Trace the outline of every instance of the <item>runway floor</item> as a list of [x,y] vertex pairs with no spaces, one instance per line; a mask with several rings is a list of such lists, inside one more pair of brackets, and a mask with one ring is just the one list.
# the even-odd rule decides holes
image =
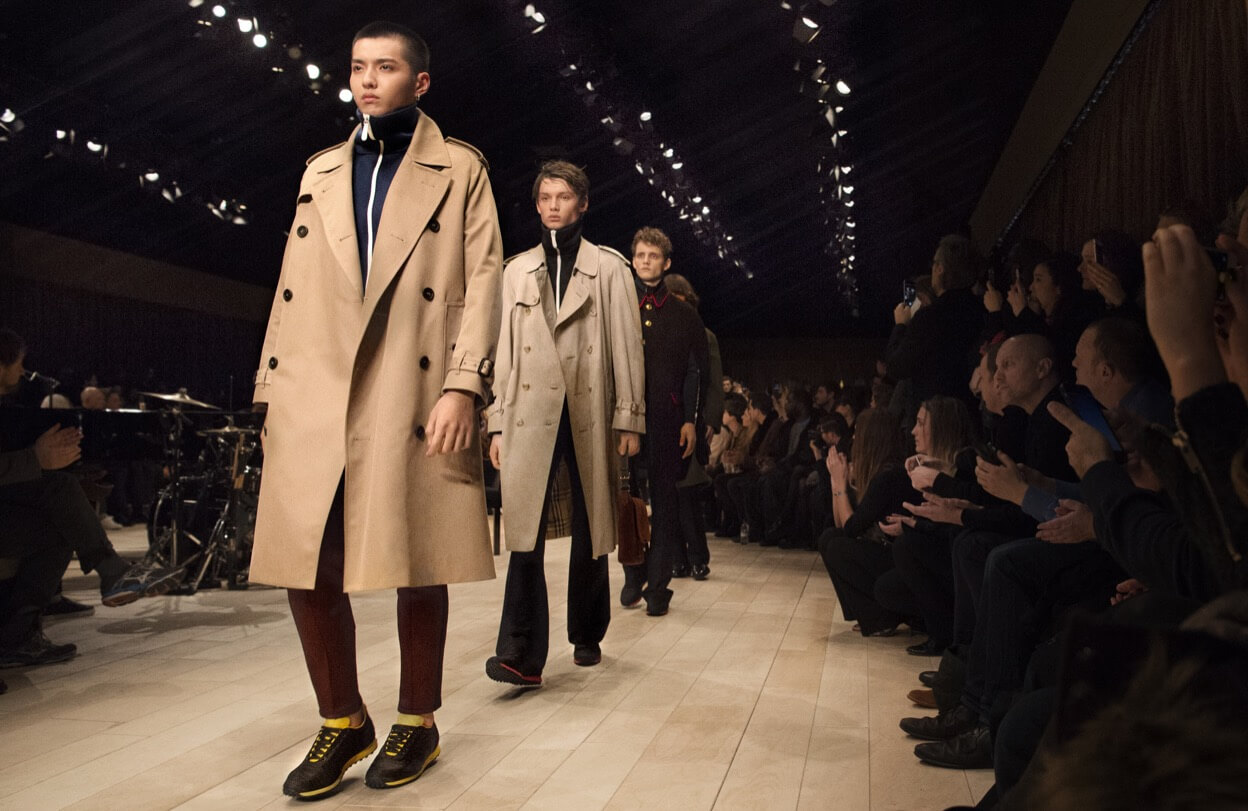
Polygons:
[[[712,539],[712,575],[707,581],[677,580],[670,613],[662,619],[615,607],[599,667],[574,667],[569,644],[554,645],[543,688],[525,691],[492,682],[483,675],[484,660],[493,653],[502,595],[502,580],[453,586],[442,709],[436,714],[444,748],[441,760],[415,784],[383,793],[363,786],[364,765],[352,768],[341,792],[315,808],[590,809],[937,809],[976,801],[992,783],[991,773],[943,770],[919,765],[897,719],[922,712],[905,700],[919,670],[936,664],[904,653],[915,638],[862,639],[842,620],[830,582],[816,553],[761,548]],[[118,609],[102,608],[94,578],[68,577],[67,594],[98,606],[94,616],[47,624],[53,641],[77,643],[80,655],[66,664],[0,672],[10,688],[0,699],[0,809],[262,809],[303,806],[279,794],[284,776],[305,754],[319,721],[283,591],[262,589],[149,599]],[[382,738],[393,720],[399,669],[392,592],[355,597],[361,686]],[[551,588],[552,640],[563,640],[568,543],[565,539],[548,545],[547,574]],[[133,529],[118,536],[118,547],[143,545]],[[497,559],[500,579],[505,573],[506,553]],[[612,562],[613,589],[623,580]]]

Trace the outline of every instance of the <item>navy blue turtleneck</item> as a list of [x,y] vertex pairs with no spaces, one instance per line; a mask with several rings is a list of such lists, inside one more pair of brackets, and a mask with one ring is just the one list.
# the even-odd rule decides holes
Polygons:
[[363,282],[365,286],[371,266],[372,254],[383,207],[390,185],[413,136],[420,113],[416,103],[380,116],[361,115],[362,125],[353,145],[353,201],[356,231]]

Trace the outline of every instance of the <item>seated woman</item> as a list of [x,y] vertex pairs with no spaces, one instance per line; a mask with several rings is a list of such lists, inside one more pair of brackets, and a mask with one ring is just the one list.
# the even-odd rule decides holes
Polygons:
[[847,620],[856,620],[863,636],[890,636],[904,618],[880,606],[872,596],[876,579],[893,567],[890,544],[877,525],[884,518],[899,511],[903,502],[918,497],[903,466],[903,437],[897,417],[882,409],[869,409],[858,415],[854,434],[852,467],[844,454],[832,448],[826,458],[831,484],[833,526],[825,530],[819,539],[818,546]]
[[1071,364],[1079,338],[1087,326],[1103,314],[1104,303],[1094,294],[1084,290],[1079,257],[1069,253],[1059,253],[1035,267],[1030,293],[1042,309],[1048,336],[1057,350],[1060,374],[1069,382],[1073,380],[1074,373]]
[[[874,593],[877,601],[894,614],[913,606],[930,638],[912,647],[907,651],[916,655],[937,655],[953,642],[954,586],[950,543],[955,532],[953,527],[922,522],[916,527],[914,518],[891,513],[882,521],[881,530],[894,539],[890,552],[896,569],[880,578]],[[961,400],[944,396],[930,398],[921,405],[913,432],[916,454],[906,462],[911,486],[921,491],[931,488],[938,481],[974,484],[974,451],[969,452],[975,432],[969,411]]]

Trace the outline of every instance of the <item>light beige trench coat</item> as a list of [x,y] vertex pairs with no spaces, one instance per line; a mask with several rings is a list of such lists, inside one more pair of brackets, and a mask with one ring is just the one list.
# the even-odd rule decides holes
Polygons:
[[449,388],[473,393],[484,407],[498,330],[502,254],[496,209],[484,159],[475,149],[444,137],[432,119],[422,113],[405,157],[396,172],[382,210],[367,287],[363,289],[353,212],[352,140],[312,156],[304,174],[256,378],[255,402],[267,402],[265,457],[250,576],[255,581],[291,588],[313,589],[323,531],[336,488],[345,470],[345,591],[418,586],[489,579],[494,575],[482,480],[482,455],[475,429],[470,449],[427,458],[424,425],[438,398]]
[[576,456],[587,507],[594,557],[610,553],[615,548],[618,534],[615,497],[618,486],[617,431],[645,432],[644,364],[638,303],[629,265],[619,253],[581,240],[572,277],[557,314],[541,245],[510,259],[503,273],[502,322],[498,343],[495,402],[488,411],[490,433],[502,432],[500,487],[507,549],[514,551],[534,550],[563,403],[567,399]]

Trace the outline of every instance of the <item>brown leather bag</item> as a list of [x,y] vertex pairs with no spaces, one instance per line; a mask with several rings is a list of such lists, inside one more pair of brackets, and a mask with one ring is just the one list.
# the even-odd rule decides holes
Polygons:
[[637,565],[645,562],[645,554],[650,542],[650,524],[645,502],[641,499],[634,497],[626,490],[618,490],[617,495],[617,508],[619,525],[617,554],[619,562],[623,565]]

